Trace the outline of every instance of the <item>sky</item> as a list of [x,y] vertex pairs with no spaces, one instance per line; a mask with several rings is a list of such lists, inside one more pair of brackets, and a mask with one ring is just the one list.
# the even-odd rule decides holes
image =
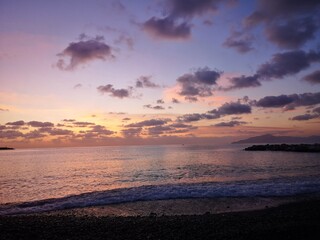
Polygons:
[[258,0],[254,1],[234,0],[72,0],[65,1],[21,0],[0,0],[0,146],[25,147],[47,147],[157,144],[201,144],[224,143],[257,135],[268,134],[292,136],[320,135],[320,0]]

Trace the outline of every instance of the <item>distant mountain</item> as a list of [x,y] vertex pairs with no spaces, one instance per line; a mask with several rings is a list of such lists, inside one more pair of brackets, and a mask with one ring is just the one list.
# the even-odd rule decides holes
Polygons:
[[270,134],[265,134],[267,135],[262,135],[254,137],[249,138],[235,142],[233,142],[233,144],[237,144],[254,143],[320,143],[320,136],[299,137],[283,136],[274,136]]

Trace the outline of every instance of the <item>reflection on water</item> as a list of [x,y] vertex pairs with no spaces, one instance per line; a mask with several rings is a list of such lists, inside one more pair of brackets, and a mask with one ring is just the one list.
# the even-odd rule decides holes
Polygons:
[[143,146],[109,147],[67,148],[4,151],[0,152],[0,203],[18,202],[60,197],[87,192],[146,185],[153,185],[187,183],[216,182],[226,182],[248,180],[275,179],[290,177],[299,177],[320,176],[320,167],[319,154],[313,153],[267,152],[247,152],[240,150],[244,147],[240,145],[218,146],[184,146]]

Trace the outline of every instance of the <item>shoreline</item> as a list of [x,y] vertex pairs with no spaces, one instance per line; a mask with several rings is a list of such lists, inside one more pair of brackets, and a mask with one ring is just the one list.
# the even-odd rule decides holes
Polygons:
[[[148,216],[103,216],[86,214],[64,213],[57,211],[53,214],[49,213],[12,216],[0,216],[0,238],[3,239],[319,239],[320,235],[320,200],[318,197],[302,198],[297,197],[293,202],[282,204],[276,207],[271,207],[261,210],[257,210],[212,214],[208,212],[200,215],[160,215],[153,213]],[[181,203],[185,200],[178,200],[175,204]]]
[[131,217],[155,215],[160,216],[164,215],[168,216],[191,215],[202,215],[206,213],[214,214],[238,212],[261,210],[265,209],[278,207],[284,204],[288,204],[298,202],[316,200],[320,200],[320,194],[306,194],[302,195],[299,195],[283,197],[231,197],[209,198],[192,198],[172,199],[128,202],[96,206],[82,207],[67,209],[50,211],[38,213],[22,214],[20,215],[42,215],[53,216],[57,215],[62,216],[75,216],[80,217],[84,216],[103,217]]

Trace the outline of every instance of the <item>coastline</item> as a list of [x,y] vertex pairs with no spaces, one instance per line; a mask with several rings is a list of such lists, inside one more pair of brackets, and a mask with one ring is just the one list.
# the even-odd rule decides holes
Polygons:
[[[173,215],[160,215],[154,212],[148,215],[105,215],[93,214],[97,211],[101,211],[103,207],[83,208],[90,211],[85,211],[80,214],[79,209],[52,212],[48,213],[12,216],[0,216],[0,229],[1,239],[320,239],[320,201],[319,196],[297,196],[292,199],[283,199],[286,203],[277,202],[279,205],[257,210],[234,211],[235,209],[229,206],[231,212],[217,213],[213,212],[199,213],[201,215],[178,215],[171,209]],[[186,207],[186,203],[190,208],[216,202],[219,206],[219,201],[207,199],[182,199],[164,203],[161,205]],[[252,199],[246,202],[251,206],[255,203],[266,203],[266,201]],[[220,206],[223,201],[229,204],[237,199],[220,199]],[[137,206],[151,204],[146,202],[136,202]],[[125,209],[124,205],[118,204],[119,209]],[[159,201],[155,201],[154,205],[159,205]]]
[[42,215],[53,216],[57,215],[62,216],[75,216],[80,217],[84,216],[103,217],[130,217],[155,215],[160,216],[164,215],[168,216],[189,215],[202,215],[207,213],[214,214],[260,210],[277,207],[284,204],[307,201],[320,200],[320,194],[305,194],[303,195],[299,195],[283,197],[233,197],[209,198],[198,198],[168,199],[162,200],[140,201],[129,202],[97,206],[83,207],[61,210],[57,210],[32,214],[24,214],[27,215]]

